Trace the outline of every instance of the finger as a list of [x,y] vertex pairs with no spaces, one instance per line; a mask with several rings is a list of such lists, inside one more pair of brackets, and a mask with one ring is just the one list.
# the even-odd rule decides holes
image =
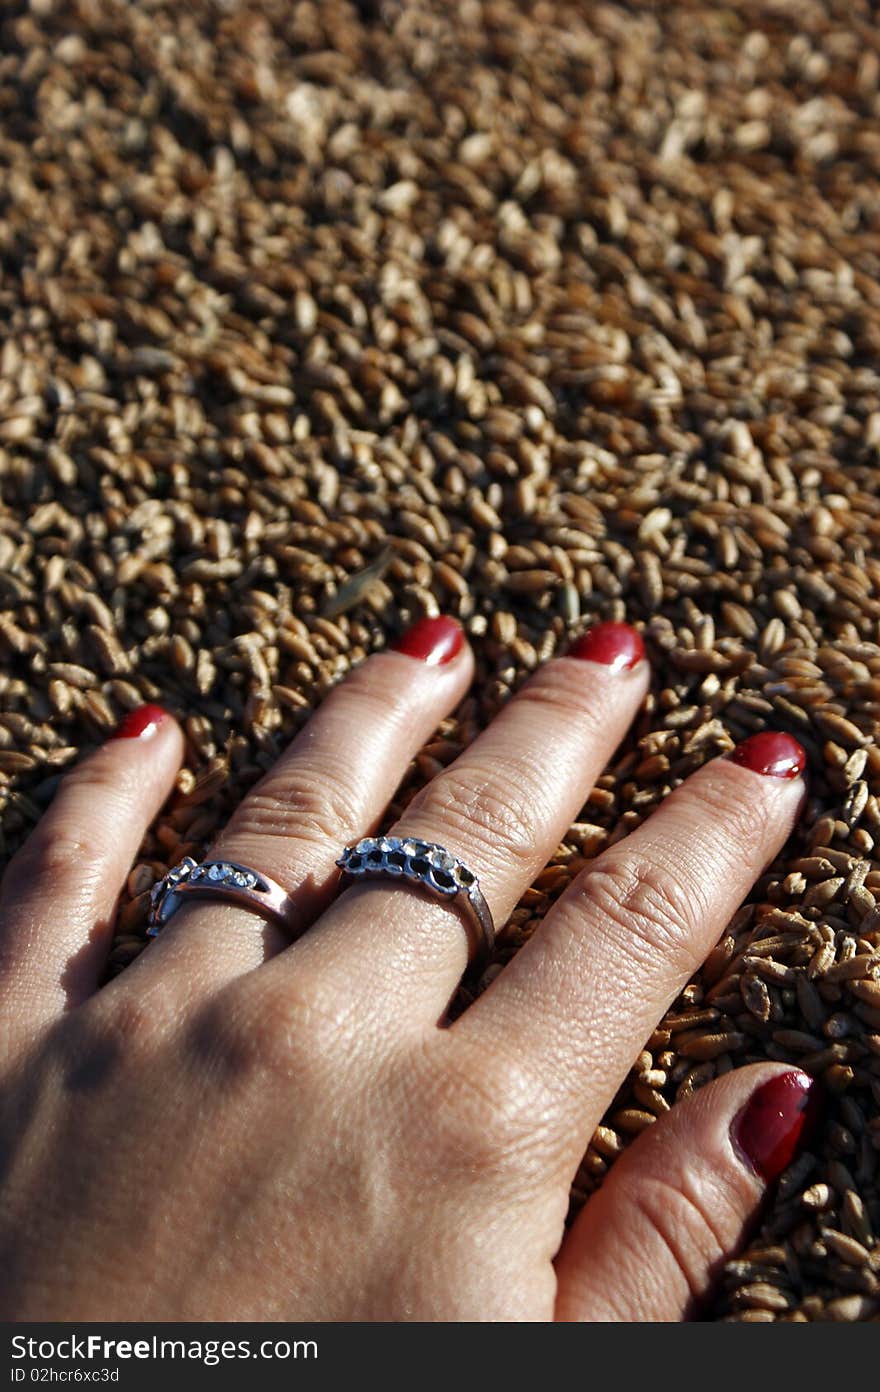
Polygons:
[[273,768],[244,800],[208,856],[237,862],[272,876],[292,897],[295,916],[286,930],[267,925],[250,910],[216,900],[194,900],[178,911],[156,941],[126,973],[141,991],[150,975],[184,982],[189,1000],[240,975],[288,945],[322,911],[339,884],[335,862],[343,845],[364,835],[382,815],[412,759],[442,719],[463,698],[473,674],[473,655],[456,620],[443,617],[419,621],[393,648],[373,655],[335,687]]
[[808,1074],[763,1064],[736,1070],[698,1091],[645,1131],[616,1163],[599,1191],[587,1203],[564,1242],[557,1260],[557,1319],[565,1321],[675,1321],[693,1316],[716,1280],[721,1264],[736,1252],[768,1188],[808,1141],[816,1111],[815,1088]]
[[[566,656],[544,664],[463,754],[419,792],[393,829],[394,835],[436,842],[463,860],[477,876],[498,925],[503,923],[528,885],[551,856],[637,710],[649,682],[641,637],[626,624],[602,624],[590,631]],[[298,944],[290,961],[290,971],[312,961],[327,980],[335,972],[352,990],[354,983],[387,1012],[390,993],[403,996],[412,1017],[435,1019],[444,1009],[467,964],[468,936],[460,905],[435,899],[412,882],[376,880],[351,886],[322,918],[318,930]]]
[[158,706],[148,705],[129,713],[111,739],[64,777],[52,803],[27,841],[9,863],[0,888],[0,1017],[6,1024],[17,1019],[34,1028],[93,993],[108,950],[116,902],[147,828],[170,792],[183,752],[182,735],[174,720]]
[[804,796],[804,750],[791,736],[766,733],[751,737],[729,755],[711,761],[674,790],[645,823],[599,856],[567,889],[533,937],[454,1028],[463,1043],[480,1053],[510,1051],[512,1040],[517,1042],[517,1068],[528,1067],[554,1101],[546,1139],[565,1171],[572,1172],[595,1127],[646,1038],[710,950],[764,868],[780,850],[792,828]]

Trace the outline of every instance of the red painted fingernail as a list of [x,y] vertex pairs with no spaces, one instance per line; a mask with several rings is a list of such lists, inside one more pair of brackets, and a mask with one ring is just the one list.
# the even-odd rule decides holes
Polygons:
[[768,1183],[776,1179],[790,1164],[812,1135],[818,1120],[819,1106],[818,1089],[810,1076],[797,1069],[772,1079],[758,1088],[732,1123],[732,1137],[735,1144],[754,1170]]
[[429,665],[442,665],[452,660],[463,647],[464,635],[461,625],[452,617],[440,616],[435,618],[423,617],[390,645],[393,650],[423,661]]
[[110,739],[150,737],[166,718],[168,713],[160,706],[153,704],[146,704],[127,713]]
[[634,668],[645,656],[644,644],[641,635],[627,623],[609,622],[598,623],[576,640],[568,650],[567,656],[597,662],[611,667],[614,672]]
[[806,766],[806,754],[799,742],[786,732],[764,731],[749,737],[736,746],[727,757],[733,762],[759,773],[785,779],[792,779],[800,775]]

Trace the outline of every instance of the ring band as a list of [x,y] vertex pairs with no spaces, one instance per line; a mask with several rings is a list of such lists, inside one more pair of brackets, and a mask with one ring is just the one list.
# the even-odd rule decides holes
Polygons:
[[294,904],[287,892],[268,875],[229,861],[215,861],[197,862],[190,857],[185,857],[155,884],[151,891],[147,936],[156,937],[186,898],[217,896],[251,910],[288,931],[294,918]]
[[464,901],[469,909],[473,932],[469,933],[471,966],[478,969],[485,965],[494,950],[495,930],[492,914],[481,890],[477,876],[461,861],[440,845],[409,837],[382,836],[362,839],[355,845],[345,848],[336,863],[345,874],[353,878],[365,876],[404,877],[421,885],[439,897]]
[[[470,911],[469,956],[472,967],[481,968],[489,960],[495,945],[495,924],[476,875],[460,860],[438,844],[412,838],[382,837],[364,839],[344,849],[336,863],[347,877],[405,877],[443,899],[463,901]],[[245,907],[289,931],[294,912],[293,902],[283,887],[266,874],[227,860],[198,862],[186,856],[152,886],[147,935],[153,938],[159,934],[187,897],[218,897]]]

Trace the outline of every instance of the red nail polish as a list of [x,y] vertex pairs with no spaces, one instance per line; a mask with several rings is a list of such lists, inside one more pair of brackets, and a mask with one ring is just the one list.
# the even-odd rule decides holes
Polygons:
[[614,672],[633,668],[646,656],[641,635],[628,624],[608,621],[597,624],[576,640],[568,650],[567,656],[597,662],[611,667]]
[[727,756],[731,761],[759,773],[785,779],[792,779],[801,774],[806,765],[806,754],[799,742],[786,732],[764,731],[751,736],[743,741]]
[[146,704],[127,713],[110,739],[150,737],[155,731],[161,722],[167,718],[167,712],[160,706],[153,704]]
[[462,626],[454,619],[447,616],[440,616],[435,618],[423,617],[390,645],[393,650],[423,661],[429,665],[442,665],[452,660],[462,648],[464,641]]
[[818,1090],[812,1078],[798,1069],[772,1079],[759,1087],[735,1119],[732,1128],[732,1136],[735,1144],[755,1171],[768,1183],[776,1179],[789,1165],[813,1134],[818,1118],[819,1107]]

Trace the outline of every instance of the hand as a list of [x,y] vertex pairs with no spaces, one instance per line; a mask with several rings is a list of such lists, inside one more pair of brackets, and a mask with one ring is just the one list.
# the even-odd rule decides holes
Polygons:
[[[638,829],[600,854],[558,900],[528,944],[452,1025],[443,1016],[466,966],[468,933],[462,908],[401,880],[362,880],[338,893],[337,856],[378,822],[411,758],[468,689],[474,662],[457,624],[443,619],[418,623],[394,649],[373,656],[337,687],[234,817],[211,854],[269,873],[294,899],[290,938],[240,905],[192,897],[130,968],[98,991],[115,901],[148,824],[169,792],[183,749],[178,725],[156,707],[133,714],[115,737],[68,776],[38,828],[9,866],[0,898],[0,1314],[16,1320],[641,1320],[685,1317],[749,1222],[767,1184],[789,1162],[808,1114],[809,1078],[773,1063],[733,1071],[663,1116],[632,1144],[566,1235],[568,1189],[593,1131],[653,1029],[792,829],[803,795],[803,751],[788,735],[759,735],[691,775]],[[642,702],[650,676],[637,633],[623,625],[598,625],[565,656],[545,663],[470,747],[416,796],[393,831],[446,845],[476,872],[499,926],[555,850]]]

